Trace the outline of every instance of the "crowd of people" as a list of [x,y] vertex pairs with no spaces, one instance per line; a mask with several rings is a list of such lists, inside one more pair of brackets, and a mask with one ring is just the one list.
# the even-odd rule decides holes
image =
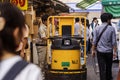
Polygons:
[[[117,47],[116,32],[114,26],[112,26],[112,24],[111,19],[113,18],[112,14],[108,13],[103,13],[100,18],[101,18],[102,23],[100,26],[96,17],[94,17],[91,24],[89,24],[89,20],[87,18],[86,21],[86,53],[92,52],[92,54],[93,58],[96,53],[97,55],[98,62],[100,73],[100,80],[110,80],[114,79],[112,77],[112,62],[113,58],[115,58],[117,54]],[[75,18],[74,33],[74,35],[78,35],[79,36],[84,37],[85,21],[85,19],[83,18],[79,19],[81,18]],[[85,49],[83,48],[82,48],[83,50]],[[41,29],[40,32],[42,31]],[[42,37],[42,32],[41,35]],[[44,27],[43,25],[42,27]]]
[[[84,26],[85,26],[85,22],[86,22],[86,53],[88,54],[88,53],[90,53],[91,50],[91,47],[92,47],[92,41],[93,41],[93,33],[96,27],[99,26],[98,21],[96,17],[93,18],[92,23],[90,25],[89,20],[87,18],[86,21],[85,20],[84,18],[81,18],[81,20],[80,20],[80,18],[75,18],[75,24],[74,27],[75,27],[74,35],[78,35],[78,36],[84,37],[84,31],[85,31],[85,27]],[[81,22],[80,22],[81,21]]]
[[[87,18],[86,21],[86,53],[92,52],[92,55],[94,58],[96,54],[97,56],[98,63],[99,67],[100,75],[100,80],[110,80],[114,79],[112,77],[112,65],[113,59],[117,57],[117,47],[116,28],[114,27],[117,27],[113,25],[111,21],[113,17],[113,15],[109,13],[104,13],[100,16],[102,23],[100,26],[96,17],[94,17],[91,24],[89,24],[89,20]],[[83,17],[80,21],[79,18],[76,18],[75,21],[75,30],[74,34],[79,36],[84,37],[85,21],[85,20]],[[83,48],[82,48],[83,50],[85,49]]]

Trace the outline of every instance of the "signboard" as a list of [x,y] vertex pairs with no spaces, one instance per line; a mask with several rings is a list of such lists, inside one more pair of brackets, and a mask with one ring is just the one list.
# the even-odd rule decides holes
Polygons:
[[102,4],[105,5],[120,5],[120,0],[102,0]]
[[28,0],[10,0],[11,3],[16,5],[16,7],[17,5],[19,9],[23,10],[27,10],[28,6]]

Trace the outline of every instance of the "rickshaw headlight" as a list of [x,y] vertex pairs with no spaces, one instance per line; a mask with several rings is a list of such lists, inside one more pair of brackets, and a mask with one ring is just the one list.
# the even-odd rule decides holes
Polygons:
[[69,40],[64,40],[64,45],[67,46],[71,45],[71,41]]

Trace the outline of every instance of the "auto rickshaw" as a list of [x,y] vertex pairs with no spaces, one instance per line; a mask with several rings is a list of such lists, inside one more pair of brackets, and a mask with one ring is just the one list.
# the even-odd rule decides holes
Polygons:
[[[84,27],[84,37],[74,35],[74,30],[75,18],[78,17],[79,17],[80,21],[83,17],[85,21],[84,26],[86,26],[86,18],[83,16],[50,16],[48,19],[48,26],[47,30],[48,34],[47,47],[47,65],[49,65],[49,67],[47,67],[45,74],[45,80],[87,80],[87,76],[86,59],[86,27]],[[57,27],[58,31],[56,33],[56,27],[55,22],[57,19]],[[81,51],[82,49],[83,46],[84,48],[83,52]],[[80,24],[81,26],[81,21]]]

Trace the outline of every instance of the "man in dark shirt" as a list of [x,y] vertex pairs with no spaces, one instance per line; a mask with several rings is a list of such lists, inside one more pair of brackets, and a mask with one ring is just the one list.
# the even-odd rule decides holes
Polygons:
[[[116,54],[116,49],[117,45],[116,40],[116,36],[114,27],[111,26],[111,20],[113,16],[111,15],[113,14],[107,13],[103,13],[101,16],[101,18],[102,24],[95,29],[94,34],[93,40],[92,53],[93,57],[95,54],[95,50],[97,50],[97,56],[98,62],[100,73],[100,80],[112,80],[112,65],[113,55],[115,58]],[[97,47],[96,45],[98,38],[105,27],[107,27],[105,31],[103,33],[99,41],[98,42]]]

